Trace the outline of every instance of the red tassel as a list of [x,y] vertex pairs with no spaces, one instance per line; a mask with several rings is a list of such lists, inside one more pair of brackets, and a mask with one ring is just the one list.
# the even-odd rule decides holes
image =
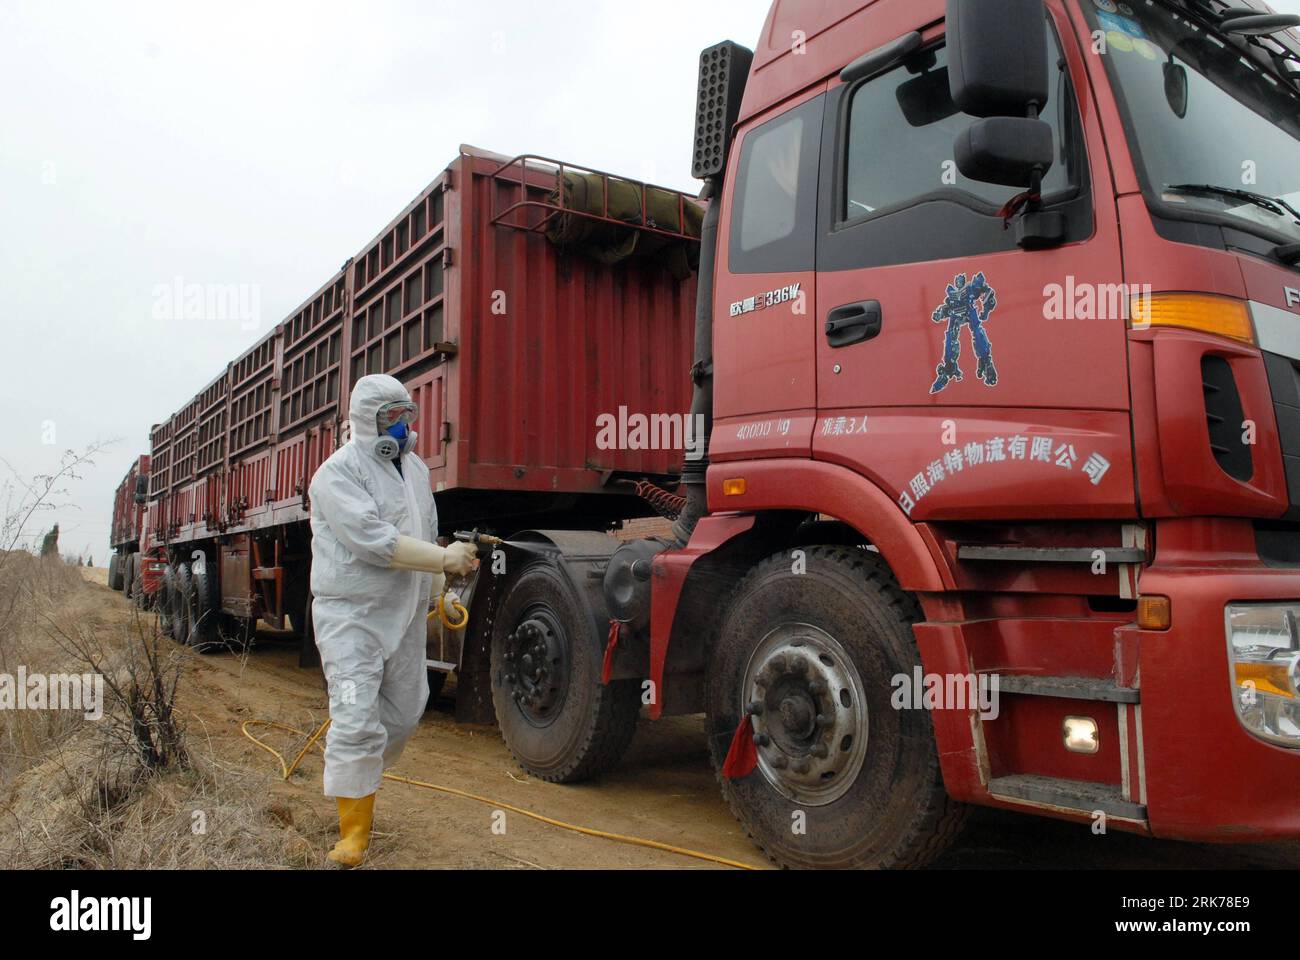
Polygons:
[[743,718],[733,738],[729,752],[722,767],[722,776],[730,780],[742,779],[753,773],[757,766],[757,751],[754,738],[754,731],[751,717],[747,713]]
[[602,679],[602,685],[609,685],[612,672],[614,654],[618,646],[621,624],[615,620],[611,620],[609,634],[603,660]]
[[1041,195],[1032,191],[1026,191],[1010,199],[1000,210],[998,214],[1004,221],[1004,230],[1009,229],[1010,222],[1020,211],[1026,205],[1031,202],[1038,203],[1041,199]]

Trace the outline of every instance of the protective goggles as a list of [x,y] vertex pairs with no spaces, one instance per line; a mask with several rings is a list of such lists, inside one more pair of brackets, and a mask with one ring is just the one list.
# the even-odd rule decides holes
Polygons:
[[411,401],[403,401],[386,404],[379,409],[377,416],[378,433],[383,434],[387,432],[399,423],[403,423],[409,426],[415,422],[419,413],[417,405]]

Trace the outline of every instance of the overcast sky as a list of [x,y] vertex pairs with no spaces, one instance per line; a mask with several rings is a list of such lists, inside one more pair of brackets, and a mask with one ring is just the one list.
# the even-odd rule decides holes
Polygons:
[[[324,282],[402,209],[469,143],[506,154],[540,153],[680,188],[697,189],[689,174],[698,52],[722,38],[755,45],[769,0],[598,2],[515,0],[373,2],[141,3],[0,0],[0,348],[0,455],[25,477],[52,469],[62,451],[117,440],[72,487],[59,514],[62,550],[106,562],[112,494],[135,456],[148,451],[148,427],[173,413]],[[155,293],[179,277],[187,284],[244,284],[257,289],[262,327],[252,331],[239,321],[155,320]]]
[[[39,523],[61,522],[63,551],[106,560],[112,494],[135,456],[148,451],[148,427],[173,413],[325,281],[434,179],[464,141],[505,154],[540,153],[688,190],[697,53],[722,38],[755,46],[769,0],[529,0],[325,2],[89,2],[0,0],[0,372],[0,456],[25,478],[52,469],[63,451],[115,439],[64,498],[68,506]],[[242,285],[256,292],[261,323],[156,319],[157,290],[180,281],[185,284]],[[1300,0],[1276,0],[1275,8],[1300,13]]]

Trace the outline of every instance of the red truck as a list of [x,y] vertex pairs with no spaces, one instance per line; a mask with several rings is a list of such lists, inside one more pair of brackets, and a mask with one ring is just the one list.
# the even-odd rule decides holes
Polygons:
[[[163,604],[180,639],[210,610],[240,626],[306,611],[306,484],[343,430],[341,400],[359,373],[395,372],[425,408],[422,451],[436,478],[444,535],[472,529],[506,539],[465,592],[471,624],[430,666],[458,672],[458,716],[496,721],[516,759],[535,776],[560,783],[596,776],[618,760],[640,715],[705,714],[709,749],[732,810],[771,858],[791,867],[918,866],[940,854],[973,803],[1173,839],[1243,841],[1300,837],[1300,193],[1300,18],[1206,0],[776,0],[755,52],[726,42],[701,55],[693,174],[707,185],[697,249],[688,199],[659,190],[656,218],[643,185],[523,158],[508,163],[466,152],[435,186],[291,318],[176,417],[154,430],[149,525],[167,565]],[[632,450],[647,432],[629,416],[687,412],[685,453]],[[650,508],[675,521],[669,536],[620,542],[606,531]],[[642,243],[698,259],[698,283],[659,259],[611,260]]]
[[150,457],[144,454],[135,460],[115,493],[110,531],[110,546],[112,550],[108,570],[108,581],[111,588],[134,598],[143,587],[143,569],[141,555],[144,532],[145,505],[147,501]]

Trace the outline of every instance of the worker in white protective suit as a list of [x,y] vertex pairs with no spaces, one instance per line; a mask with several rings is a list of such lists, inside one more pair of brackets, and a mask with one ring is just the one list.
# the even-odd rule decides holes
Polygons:
[[476,548],[459,542],[445,549],[436,545],[438,525],[428,468],[414,452],[417,436],[410,428],[419,410],[400,381],[388,376],[368,376],[357,382],[350,400],[351,439],[320,467],[310,485],[312,544],[311,582],[315,636],[329,688],[331,725],[326,742],[324,792],[338,801],[341,838],[328,857],[346,868],[360,864],[369,843],[376,795],[384,771],[396,762],[426,708],[429,693],[426,662],[426,621],[432,593],[445,583],[445,574],[466,575],[475,565]]

